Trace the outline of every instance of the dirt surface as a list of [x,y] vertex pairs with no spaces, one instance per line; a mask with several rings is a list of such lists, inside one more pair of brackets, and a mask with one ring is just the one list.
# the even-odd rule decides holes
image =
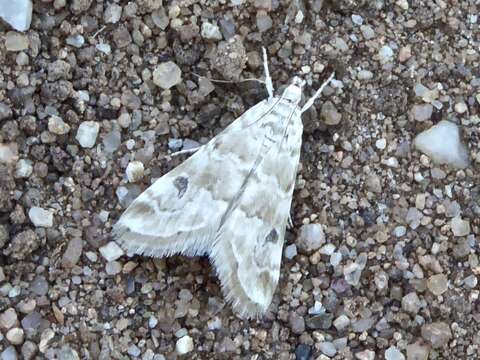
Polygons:
[[[278,0],[142,1],[35,0],[31,30],[14,34],[6,25],[0,28],[0,359],[210,359],[349,359],[374,360],[479,359],[480,322],[478,238],[480,234],[479,118],[480,86],[478,1]],[[220,286],[207,258],[174,257],[166,259],[116,257],[106,245],[111,241],[111,228],[127,205],[150,183],[186,158],[167,156],[172,152],[204,143],[267,94],[260,82],[237,82],[247,78],[263,78],[261,47],[267,48],[271,73],[277,93],[297,74],[306,80],[305,97],[311,96],[333,70],[336,79],[304,117],[304,142],[292,212],[294,226],[287,234],[280,282],[268,315],[258,321],[241,321],[224,301]],[[444,119],[458,124],[471,161],[464,170],[436,164],[412,147],[414,136]],[[233,80],[233,84],[215,83],[194,74],[213,79]]]

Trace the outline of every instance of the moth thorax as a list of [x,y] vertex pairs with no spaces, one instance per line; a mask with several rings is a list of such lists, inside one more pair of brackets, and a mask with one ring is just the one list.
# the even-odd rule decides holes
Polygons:
[[284,91],[282,98],[289,101],[293,103],[299,103],[301,99],[302,93],[302,88],[295,84],[290,84]]

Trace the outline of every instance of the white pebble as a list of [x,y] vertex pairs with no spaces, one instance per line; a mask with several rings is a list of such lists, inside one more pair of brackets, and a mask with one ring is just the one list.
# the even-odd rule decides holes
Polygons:
[[121,257],[124,253],[122,249],[118,246],[118,244],[113,241],[110,241],[109,243],[99,248],[99,250],[101,254],[106,260],[110,262],[116,260]]
[[469,220],[464,220],[460,217],[458,216],[451,219],[451,228],[454,235],[455,236],[465,236],[470,234],[470,225]]
[[437,164],[447,164],[457,168],[466,168],[469,164],[468,152],[465,146],[461,143],[459,130],[456,124],[443,120],[441,122],[416,136],[414,142],[414,146],[419,150],[427,155]]
[[363,20],[362,16],[354,14],[352,14],[351,18],[353,23],[357,25],[361,25],[363,24]]
[[33,164],[31,160],[25,159],[21,159],[17,162],[16,166],[15,175],[18,178],[27,178],[32,174],[33,170]]
[[204,22],[203,24],[202,22],[201,35],[202,37],[209,40],[220,40],[222,39],[222,35],[218,26],[214,24],[212,24],[208,22]]
[[33,207],[29,210],[28,214],[31,221],[36,227],[52,227],[53,225],[53,214],[49,211],[39,207]]
[[459,102],[454,105],[454,110],[459,114],[464,114],[468,109],[467,105],[463,102]]
[[382,138],[376,141],[375,146],[378,148],[376,149],[382,150],[386,148],[386,139]]
[[129,182],[133,183],[143,178],[144,172],[144,166],[142,162],[138,161],[133,161],[128,164],[126,171],[126,175]]
[[381,62],[387,62],[391,60],[394,54],[393,50],[387,45],[383,45],[385,46],[382,46],[379,52],[379,55]]
[[48,127],[49,131],[57,135],[62,135],[67,134],[70,130],[70,126],[63,121],[63,119],[58,116],[53,115],[49,118],[48,123]]
[[294,258],[297,254],[297,248],[295,244],[290,244],[292,245],[288,245],[285,249],[285,257],[290,260]]
[[182,73],[180,68],[172,61],[168,61],[160,64],[157,66],[153,73],[153,80],[154,84],[166,90],[180,83],[182,79]]
[[360,80],[369,80],[373,78],[373,73],[371,71],[365,70],[360,70],[357,75],[357,78]]
[[96,49],[105,54],[109,55],[111,52],[111,46],[109,44],[103,43],[99,43],[95,45]]
[[32,0],[0,0],[0,18],[4,19],[4,20],[16,30],[21,31],[27,31],[30,27],[32,16]]
[[100,126],[97,122],[93,121],[84,121],[79,126],[77,131],[76,138],[77,140],[83,148],[92,148],[95,144],[98,134]]
[[177,340],[175,348],[176,352],[180,355],[182,355],[188,353],[192,351],[194,347],[193,343],[193,339],[189,336],[187,335]]

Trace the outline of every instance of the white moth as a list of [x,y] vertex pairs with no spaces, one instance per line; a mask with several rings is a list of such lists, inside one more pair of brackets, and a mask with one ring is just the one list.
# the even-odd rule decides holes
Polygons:
[[267,311],[278,283],[284,237],[289,217],[301,147],[303,126],[301,116],[314,102],[328,82],[333,78],[333,74],[303,107],[299,108],[304,82],[296,77],[280,96],[274,96],[272,82],[269,74],[265,48],[263,50],[268,98],[252,107],[180,165],[159,179],[133,201],[114,226],[114,238],[128,253],[159,257],[181,254],[191,256],[208,254],[220,280],[224,295],[239,315],[245,318],[258,317]]

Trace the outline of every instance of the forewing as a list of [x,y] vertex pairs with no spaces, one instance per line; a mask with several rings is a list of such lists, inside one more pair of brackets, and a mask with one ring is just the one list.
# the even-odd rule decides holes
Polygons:
[[210,250],[221,220],[233,198],[237,195],[260,153],[264,134],[262,119],[268,116],[271,102],[264,101],[251,108],[202,148],[180,165],[159,179],[133,201],[114,226],[114,237],[127,252],[159,257],[176,253],[191,255],[202,254]]
[[[278,283],[284,238],[290,210],[301,146],[302,125],[299,113],[295,112],[290,120],[281,117],[277,119],[279,127],[273,129],[273,145],[263,153],[257,167],[253,169],[243,191],[220,227],[210,256],[219,276],[226,299],[232,303],[233,307],[241,316],[249,318],[256,317],[267,311]],[[289,125],[285,136],[284,130],[287,123]],[[283,133],[280,137],[276,136],[279,132]]]

